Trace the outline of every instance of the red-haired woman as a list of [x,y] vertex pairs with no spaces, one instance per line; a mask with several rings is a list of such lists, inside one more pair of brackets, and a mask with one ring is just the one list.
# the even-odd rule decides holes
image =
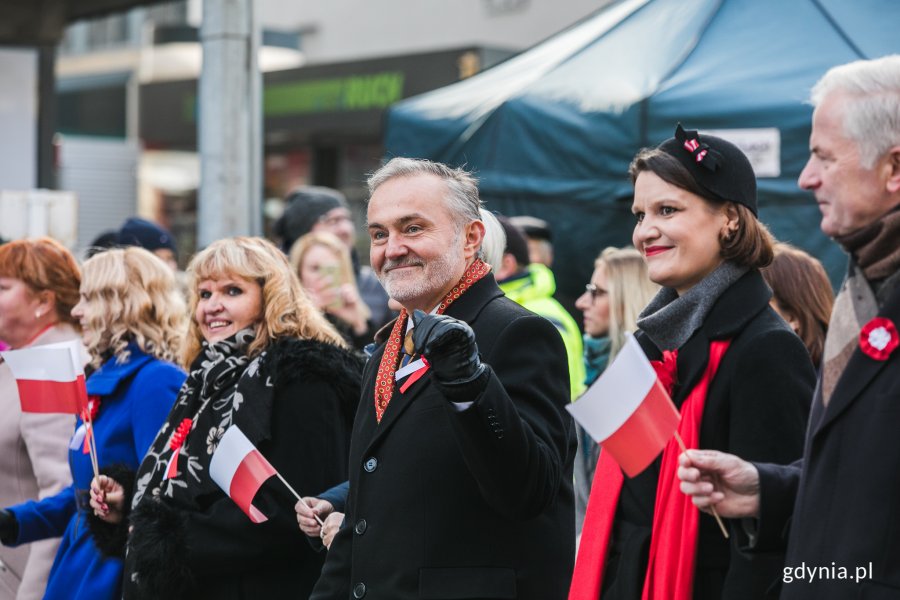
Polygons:
[[[69,313],[78,299],[81,272],[73,256],[61,243],[49,238],[16,240],[0,246],[0,337],[12,350],[79,339],[80,325]],[[0,360],[0,463],[0,508],[55,494],[71,482],[67,459],[68,441],[72,433],[71,415],[22,413],[16,383],[8,367]],[[13,548],[0,546],[0,561],[5,567],[0,570],[0,597],[37,599],[43,596],[47,580],[59,543],[59,539],[49,539],[32,545]],[[18,524],[12,514],[4,510],[0,514],[0,539],[5,544],[16,543]]]

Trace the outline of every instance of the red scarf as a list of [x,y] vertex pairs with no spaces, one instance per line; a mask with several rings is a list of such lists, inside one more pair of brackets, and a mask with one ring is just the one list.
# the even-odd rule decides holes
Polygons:
[[[395,386],[395,374],[401,360],[401,349],[408,315],[407,310],[403,309],[395,322],[385,346],[385,350],[380,362],[376,378],[374,396],[376,419],[379,424],[392,397]],[[468,268],[460,280],[443,299],[438,307],[437,314],[443,314],[449,306],[474,284],[490,272],[491,267],[480,259],[476,259]]]
[[[690,600],[692,596],[699,525],[699,513],[687,496],[681,493],[676,472],[680,447],[674,435],[663,451],[655,503],[648,566],[641,600]],[[601,451],[597,466],[585,517],[582,535],[568,600],[597,600],[600,595],[613,523],[624,479],[621,469],[607,453]],[[709,361],[703,376],[683,402],[678,432],[688,448],[698,448],[703,411],[709,386],[729,345],[729,340],[711,342]],[[677,353],[665,351],[662,361],[651,361],[661,382],[671,394],[676,372]]]

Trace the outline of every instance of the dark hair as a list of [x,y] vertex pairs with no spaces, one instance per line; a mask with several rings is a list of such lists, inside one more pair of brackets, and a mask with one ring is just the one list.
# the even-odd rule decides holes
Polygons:
[[797,333],[809,351],[813,363],[817,368],[822,358],[824,342],[834,301],[834,294],[829,280],[821,262],[807,253],[788,244],[778,243],[775,247],[775,257],[771,265],[761,271],[763,276],[773,291],[775,300],[780,309],[791,314],[797,321],[799,325]]
[[735,211],[738,219],[738,229],[728,237],[720,239],[721,255],[723,259],[751,269],[760,269],[769,265],[774,257],[774,239],[764,224],[760,222],[746,206],[731,202],[725,202],[713,196],[696,182],[693,176],[681,162],[669,154],[657,148],[642,149],[632,161],[629,167],[629,174],[633,185],[641,172],[652,172],[668,184],[678,187],[703,199],[708,205],[718,208],[724,205]]

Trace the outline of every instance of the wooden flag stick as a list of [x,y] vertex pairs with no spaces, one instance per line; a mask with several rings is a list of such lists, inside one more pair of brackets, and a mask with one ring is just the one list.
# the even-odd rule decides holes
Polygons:
[[[294,489],[284,478],[280,473],[276,471],[277,476],[290,491],[295,497],[298,501],[302,501],[301,497]],[[320,517],[317,514],[313,513],[315,519],[320,526],[324,526],[324,524]]]
[[[710,510],[720,528],[723,535],[727,539],[729,539],[729,534],[713,505],[710,505]],[[687,449],[679,433],[676,430],[675,436],[683,453],[688,450]]]
[[85,434],[88,438],[89,451],[94,475],[95,478],[99,478],[99,471],[94,428],[92,420],[90,407],[89,405],[85,407],[84,412],[86,416],[87,430]]

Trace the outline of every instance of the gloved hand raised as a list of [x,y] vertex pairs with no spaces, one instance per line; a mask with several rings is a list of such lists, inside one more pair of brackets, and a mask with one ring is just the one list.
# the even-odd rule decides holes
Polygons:
[[8,545],[14,543],[17,538],[19,529],[17,520],[14,515],[14,514],[4,509],[0,509],[0,540],[4,544]]
[[470,326],[464,322],[446,315],[426,315],[422,310],[415,310],[414,316],[413,342],[416,352],[425,356],[431,366],[434,377],[441,383],[451,385],[468,383],[475,380],[484,372],[486,367],[480,360],[474,333]]

